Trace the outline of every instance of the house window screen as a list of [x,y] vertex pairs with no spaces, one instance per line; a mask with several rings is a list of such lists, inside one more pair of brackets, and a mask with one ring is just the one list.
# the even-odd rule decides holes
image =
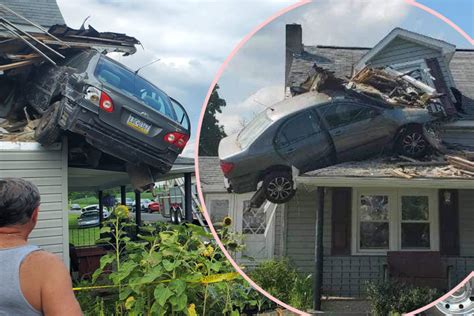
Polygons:
[[430,245],[429,200],[428,196],[402,196],[401,199],[401,249],[407,249],[414,248],[429,249]]
[[229,212],[229,200],[225,199],[219,200],[221,199],[212,199],[210,205],[210,212],[211,222],[214,223],[222,222],[224,218],[224,217],[228,216]]
[[388,249],[389,245],[389,210],[388,206],[389,198],[387,195],[360,195],[359,206],[360,242],[359,247],[364,250],[373,249]]

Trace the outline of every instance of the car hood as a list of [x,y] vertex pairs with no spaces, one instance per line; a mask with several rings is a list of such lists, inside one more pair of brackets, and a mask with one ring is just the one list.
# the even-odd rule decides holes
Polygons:
[[234,134],[224,138],[220,141],[218,151],[218,155],[220,160],[224,160],[229,158],[242,151],[239,144],[237,140],[238,134]]

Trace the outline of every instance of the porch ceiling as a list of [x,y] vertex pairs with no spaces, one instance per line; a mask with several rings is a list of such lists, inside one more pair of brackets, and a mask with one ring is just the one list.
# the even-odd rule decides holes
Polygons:
[[[129,186],[130,182],[127,172],[122,172],[103,170],[81,168],[69,167],[68,170],[68,185],[69,191],[96,191],[108,189],[122,185]],[[178,158],[177,163],[172,167],[171,171],[157,179],[157,182],[177,178],[183,177],[185,173],[194,173],[194,163],[193,159],[182,158]]]

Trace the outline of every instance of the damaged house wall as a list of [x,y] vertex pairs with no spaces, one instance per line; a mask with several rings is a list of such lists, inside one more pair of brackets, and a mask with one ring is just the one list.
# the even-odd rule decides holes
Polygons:
[[[56,24],[65,24],[65,21],[55,0],[37,0],[33,1],[11,0],[0,0],[0,4],[5,5],[12,10],[30,20],[44,27],[49,27]],[[11,22],[22,27],[25,30],[37,30],[33,28],[22,19],[12,13],[0,11],[3,17],[7,18]]]

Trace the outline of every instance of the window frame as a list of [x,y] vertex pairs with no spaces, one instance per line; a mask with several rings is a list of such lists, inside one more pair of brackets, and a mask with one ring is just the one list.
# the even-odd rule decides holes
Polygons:
[[317,132],[314,128],[314,126],[312,123],[311,125],[313,132],[307,136],[311,136],[325,131],[325,127],[322,123],[321,116],[320,118],[319,113],[315,113],[314,111],[309,110],[305,110],[300,112],[296,113],[285,119],[285,120],[278,128],[276,132],[272,142],[275,149],[278,150],[282,149],[295,144],[305,139],[301,139],[297,141],[289,142],[286,135],[284,135],[287,141],[287,145],[283,146],[278,143],[278,140],[282,134],[284,129],[290,124],[292,120],[296,119],[299,115],[306,115],[309,120],[314,120],[313,124],[318,124],[319,129]]
[[363,103],[356,100],[339,100],[329,103],[317,108],[318,116],[320,117],[320,121],[324,122],[324,124],[328,131],[343,128],[350,125],[357,123],[364,120],[369,118],[353,120],[345,124],[340,125],[336,126],[331,126],[325,116],[323,111],[322,111],[324,107],[333,107],[342,104],[342,105],[347,104],[361,107],[362,108],[372,110],[375,114],[371,118],[381,115],[382,111],[375,106],[368,104]]
[[[438,194],[437,190],[431,189],[373,188],[353,188],[352,201],[352,223],[351,246],[351,255],[386,255],[388,251],[439,251],[439,226],[438,222],[439,218]],[[360,223],[365,221],[360,221],[360,213],[359,208],[361,195],[387,195],[389,199],[388,203],[389,237],[388,249],[360,249]],[[401,202],[402,196],[428,196],[429,210],[428,218],[430,234],[430,248],[408,248],[402,249],[401,244],[402,223]],[[407,221],[411,223],[416,221]],[[420,222],[427,222],[425,221],[417,221]]]

